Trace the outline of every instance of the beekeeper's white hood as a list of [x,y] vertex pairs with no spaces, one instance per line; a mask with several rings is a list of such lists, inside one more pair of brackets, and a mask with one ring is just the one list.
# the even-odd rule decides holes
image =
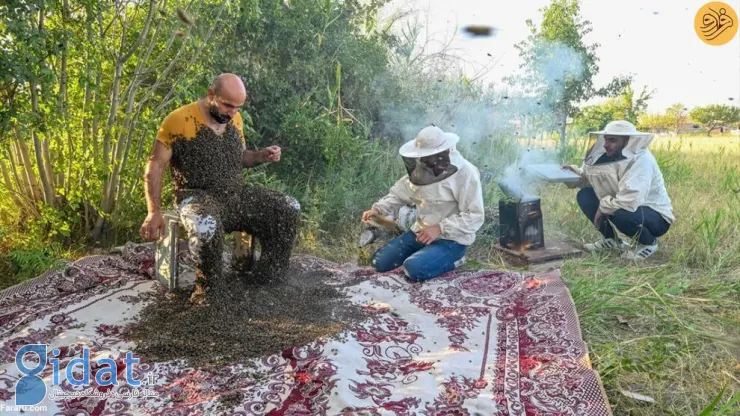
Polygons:
[[651,133],[639,132],[632,124],[627,121],[620,120],[611,122],[603,130],[589,133],[596,136],[596,140],[586,157],[586,164],[594,164],[605,152],[604,144],[605,142],[605,135],[624,136],[629,138],[626,146],[622,151],[622,155],[628,159],[630,159],[648,150],[648,148],[654,137]]

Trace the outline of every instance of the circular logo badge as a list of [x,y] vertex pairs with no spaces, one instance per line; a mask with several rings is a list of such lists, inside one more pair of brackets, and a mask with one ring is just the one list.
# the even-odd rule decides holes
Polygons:
[[721,2],[710,2],[701,7],[698,11],[695,17],[695,29],[697,34],[702,41],[710,45],[717,46],[725,44],[731,40],[738,33],[738,18],[736,12],[728,4]]

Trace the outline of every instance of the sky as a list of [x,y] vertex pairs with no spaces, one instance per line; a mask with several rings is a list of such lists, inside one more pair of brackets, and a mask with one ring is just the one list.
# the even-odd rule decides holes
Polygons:
[[[720,46],[707,45],[697,37],[694,27],[694,16],[707,1],[685,0],[622,0],[615,2],[600,0],[581,0],[581,14],[584,19],[591,21],[593,30],[585,39],[587,44],[597,43],[601,45],[597,51],[600,71],[595,80],[596,87],[603,86],[616,75],[632,74],[638,91],[644,86],[655,91],[649,103],[648,112],[661,112],[674,103],[682,103],[689,108],[711,104],[740,105],[740,31],[730,42]],[[452,39],[452,47],[469,62],[463,65],[468,76],[479,75],[484,68],[489,70],[479,79],[496,83],[503,77],[515,73],[521,61],[514,45],[527,37],[528,31],[525,21],[530,18],[538,26],[541,20],[539,9],[549,4],[548,0],[519,0],[514,2],[501,0],[395,0],[383,11],[386,16],[398,10],[414,10],[433,47]],[[472,38],[460,29],[469,24],[481,24],[497,28],[494,36]],[[740,15],[740,0],[725,0],[736,12]],[[593,99],[589,104],[599,103]]]

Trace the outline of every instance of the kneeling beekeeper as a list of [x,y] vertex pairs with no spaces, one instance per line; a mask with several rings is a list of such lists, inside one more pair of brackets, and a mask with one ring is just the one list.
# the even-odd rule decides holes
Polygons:
[[461,262],[469,245],[473,243],[477,233],[484,221],[484,207],[479,170],[454,149],[459,139],[457,135],[445,132],[436,126],[430,126],[421,130],[415,139],[404,144],[399,151],[403,159],[408,174],[395,183],[388,194],[373,205],[372,209],[363,213],[362,220],[367,223],[373,216],[381,215],[389,218],[404,205],[416,205],[417,217],[410,230],[387,243],[374,254],[372,264],[376,271],[385,272],[403,266],[403,271],[408,278],[415,281],[429,280],[453,269]]
[[[652,134],[639,132],[628,120],[612,121],[601,131],[590,133],[596,135],[596,141],[589,151],[581,168],[570,165],[564,167],[581,176],[580,190],[577,195],[577,201],[582,211],[601,233],[604,239],[584,247],[591,252],[610,250],[621,250],[623,258],[639,261],[648,258],[658,250],[658,238],[666,233],[675,219],[670,199],[666,190],[662,174],[656,160],[648,148],[653,138]],[[634,248],[618,238],[612,225],[619,231],[637,242]]]

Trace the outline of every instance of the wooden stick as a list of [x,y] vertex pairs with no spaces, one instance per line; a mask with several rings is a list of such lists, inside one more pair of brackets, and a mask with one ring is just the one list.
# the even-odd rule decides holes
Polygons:
[[373,225],[393,230],[400,228],[396,222],[384,216],[380,215],[372,215],[369,222],[374,223]]

